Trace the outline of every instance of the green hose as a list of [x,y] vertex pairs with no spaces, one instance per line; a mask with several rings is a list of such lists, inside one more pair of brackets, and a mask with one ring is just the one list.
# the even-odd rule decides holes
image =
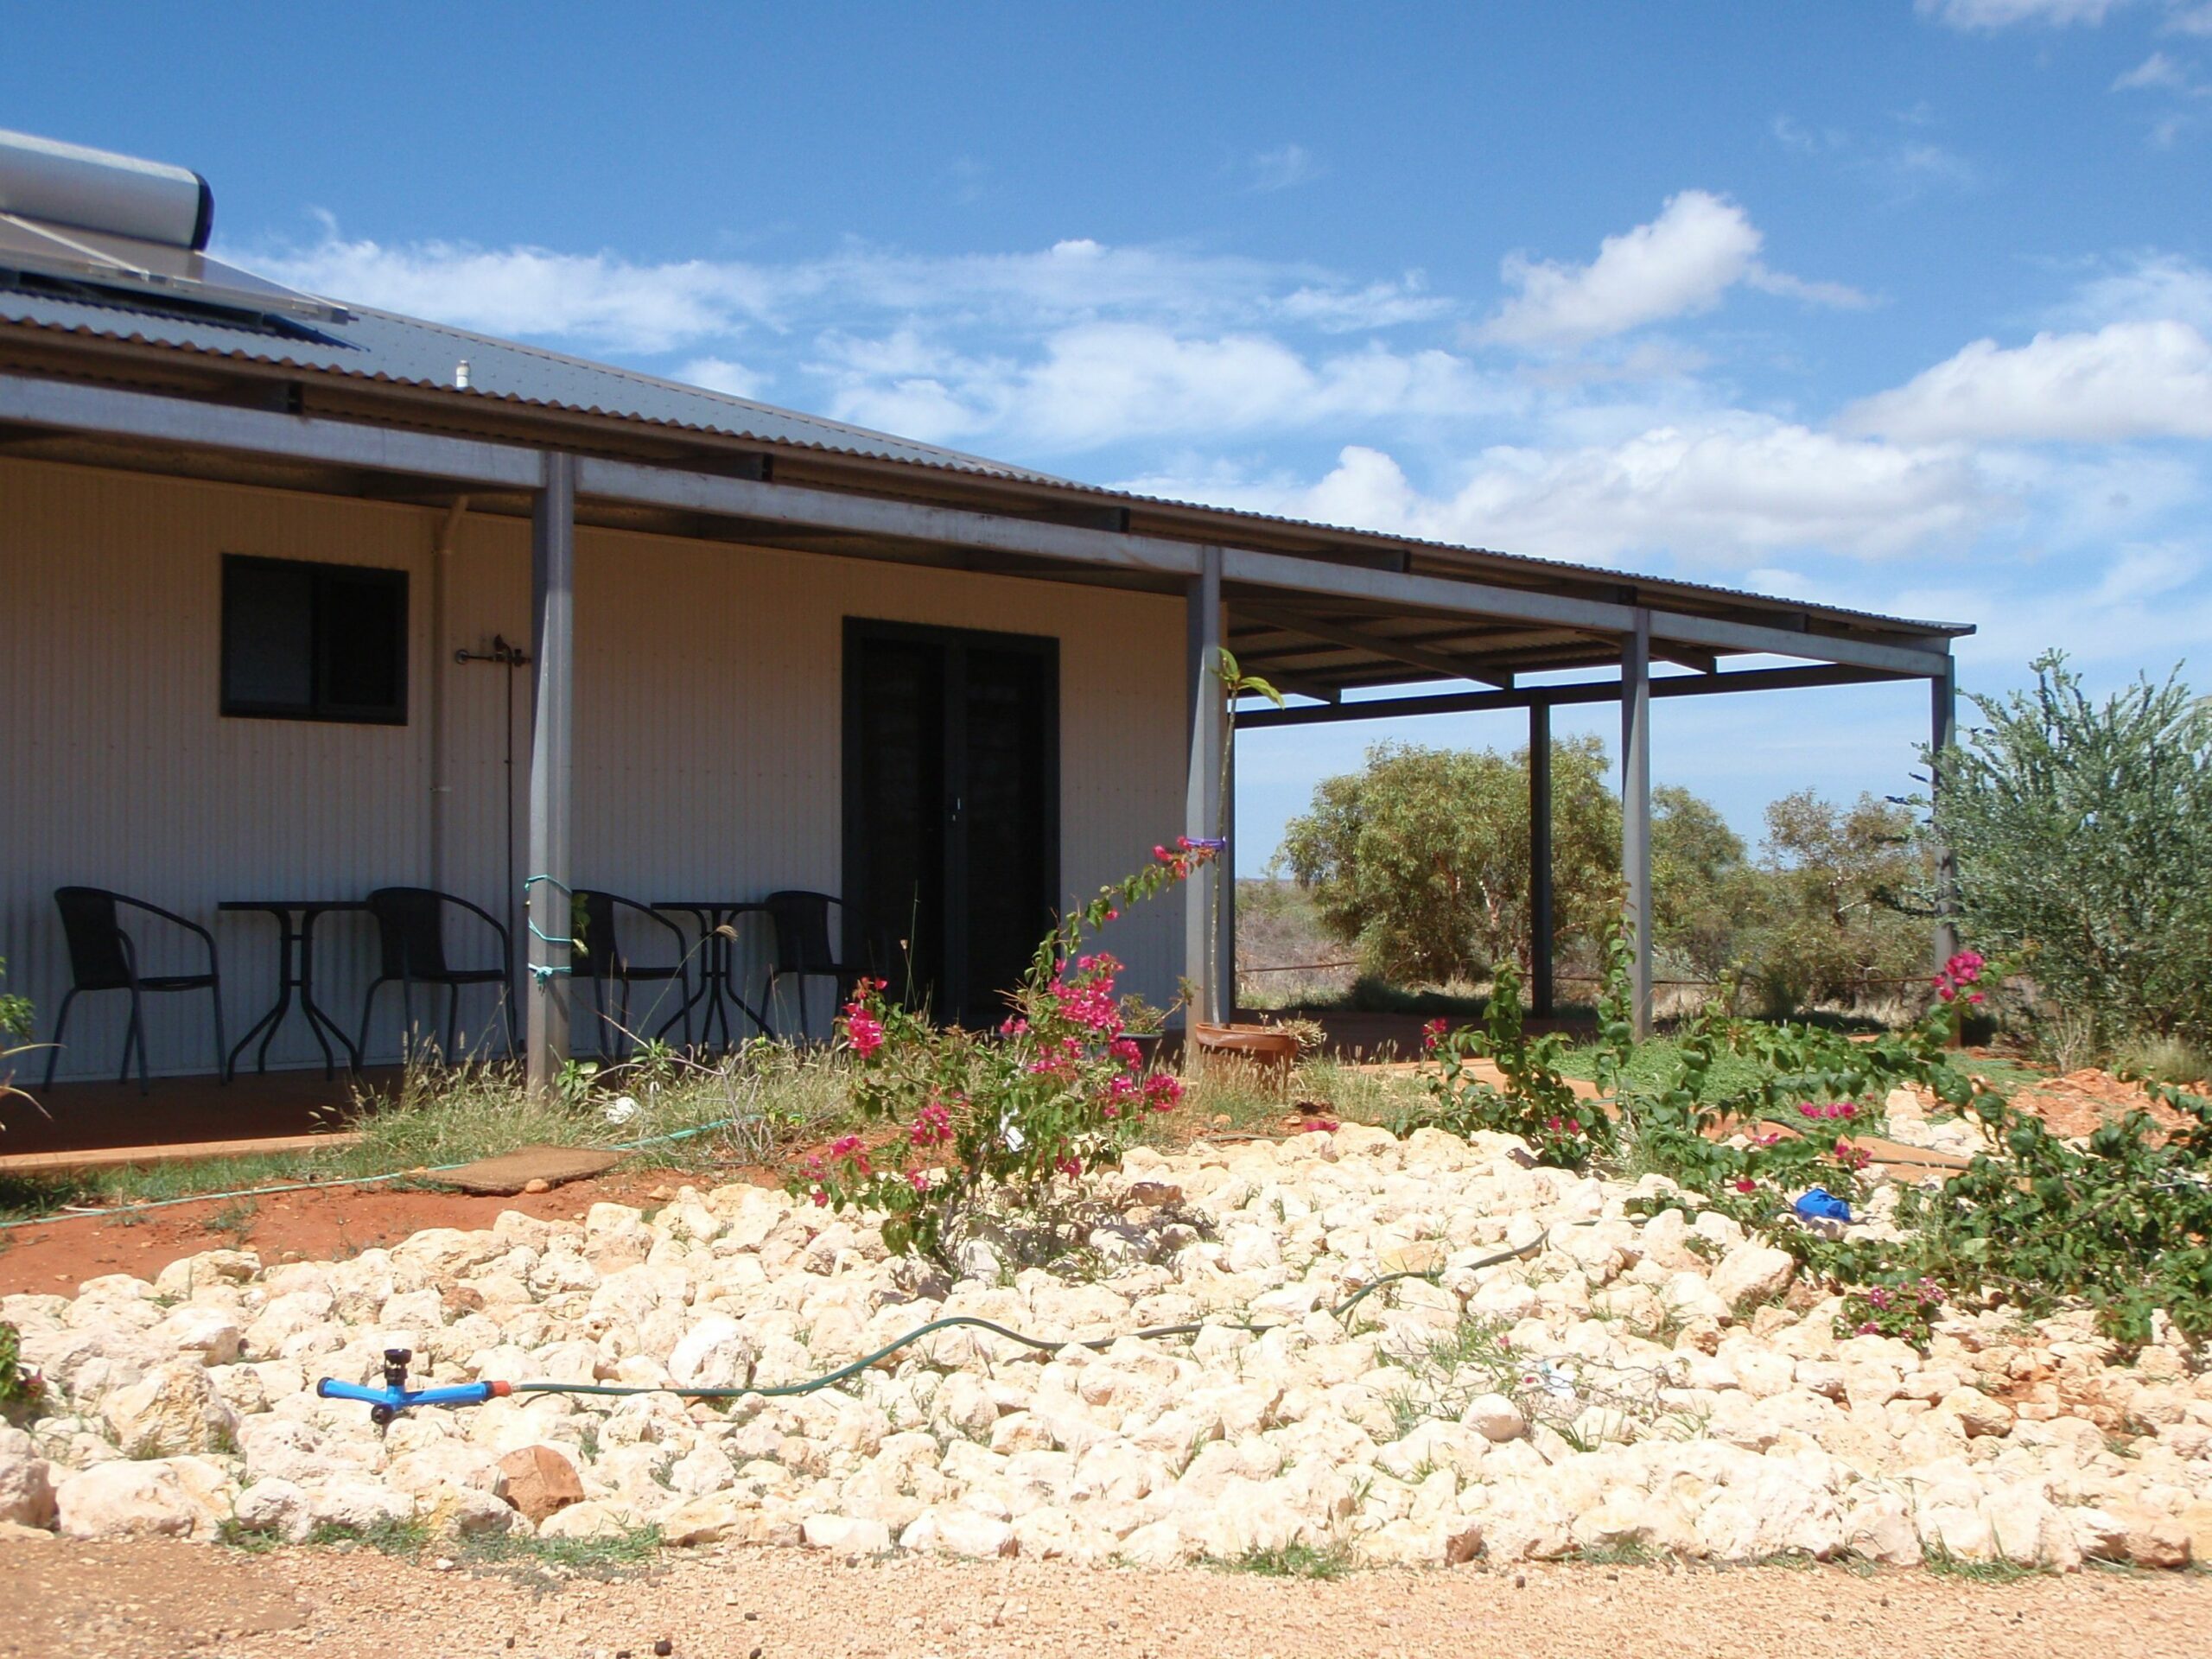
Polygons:
[[[811,1394],[852,1377],[938,1332],[956,1327],[978,1328],[1033,1349],[1049,1351],[1069,1346],[1101,1350],[1125,1338],[1145,1340],[1197,1335],[1209,1329],[1239,1330],[1258,1334],[1287,1326],[1289,1320],[1264,1325],[1243,1320],[1202,1320],[1084,1339],[1053,1339],[1032,1337],[979,1316],[955,1314],[931,1321],[870,1354],[810,1380],[779,1385],[706,1387],[543,1382],[512,1383],[510,1394],[553,1393],[621,1397],[664,1393],[696,1399],[785,1398]],[[1393,1283],[1408,1280],[1437,1281],[1445,1268],[1398,1271],[1370,1281],[1325,1312],[1339,1320],[1363,1298]],[[1476,1271],[1535,1254],[1548,1238],[1548,1229],[1529,1244],[1495,1254],[1467,1265],[1466,1271]]]
[[[255,1188],[197,1193],[162,1200],[151,1200],[115,1208],[60,1212],[42,1216],[0,1221],[0,1230],[55,1224],[72,1219],[107,1219],[181,1205],[276,1195],[291,1192],[407,1179],[420,1174],[449,1173],[480,1160],[473,1160],[460,1163],[419,1167],[370,1175],[286,1183]],[[723,1127],[717,1122],[612,1145],[603,1150],[626,1152],[694,1137]]]

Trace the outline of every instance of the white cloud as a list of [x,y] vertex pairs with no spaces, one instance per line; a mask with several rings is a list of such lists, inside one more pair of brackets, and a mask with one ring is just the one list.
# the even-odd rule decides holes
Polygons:
[[1001,438],[1042,452],[1092,448],[1131,438],[1276,431],[1366,419],[1413,420],[1504,411],[1526,401],[1519,389],[1478,374],[1465,359],[1440,351],[1396,353],[1378,346],[1312,359],[1265,334],[1241,334],[1192,338],[1150,323],[1098,322],[1055,332],[1033,358],[971,357],[942,347],[912,330],[882,339],[832,337],[817,368],[834,384],[833,414],[929,440]]
[[1970,160],[1935,143],[1923,141],[1901,143],[1889,156],[1887,165],[1892,179],[1909,194],[1923,185],[1942,184],[1962,190],[1972,189],[1980,183],[1980,171]]
[[739,363],[715,356],[703,356],[691,360],[677,370],[674,378],[707,389],[747,399],[758,398],[768,378]]
[[2116,78],[2111,85],[2111,91],[2158,89],[2184,90],[2190,84],[2189,76],[2182,66],[2163,51],[2153,51],[2142,63]]
[[1255,154],[1251,159],[1252,188],[1267,193],[1289,188],[1317,176],[1319,170],[1311,152],[1300,144],[1292,143]]
[[1830,304],[1860,303],[1862,296],[1838,284],[1808,283],[1764,268],[1756,258],[1764,238],[1738,206],[1706,191],[1690,189],[1669,198],[1656,219],[1603,240],[1597,258],[1588,265],[1570,265],[1512,254],[1502,263],[1502,276],[1517,291],[1482,328],[1484,338],[1522,346],[1575,346],[1673,317],[1710,310],[1727,289],[1741,282],[1770,291]]
[[2196,327],[2174,320],[2114,322],[2093,333],[2039,334],[2024,347],[2001,348],[1991,339],[1978,340],[1900,387],[1865,400],[1846,413],[1845,426],[1907,441],[2008,440],[2110,442],[2158,436],[2212,437],[2212,345]]
[[2090,596],[2092,604],[2108,606],[2140,601],[2174,591],[2195,580],[2206,569],[2207,560],[2204,551],[2176,542],[2131,545],[2120,550]]
[[1932,17],[1956,29],[1993,31],[2020,24],[2060,27],[2078,23],[2096,27],[2111,13],[2126,4],[2128,0],[1916,0],[1916,10],[1923,17]]
[[2212,271],[2183,257],[2152,253],[2137,257],[2131,268],[2107,273],[2087,282],[2075,298],[2054,314],[2058,321],[2095,327],[2109,321],[2176,320],[2188,323],[2212,336]]
[[310,248],[226,254],[277,281],[310,291],[486,332],[577,339],[628,351],[657,352],[734,329],[767,302],[766,284],[741,268],[696,261],[639,266],[612,254],[574,255],[531,246],[495,251],[436,240],[391,248],[370,240],[346,240],[327,221],[324,237]]
[[1831,434],[1740,412],[1695,427],[1657,427],[1617,444],[1549,450],[1497,446],[1478,454],[1452,493],[1433,497],[1417,489],[1392,455],[1363,446],[1344,448],[1334,470],[1309,486],[1279,478],[1245,483],[1223,477],[1139,479],[1126,486],[1139,491],[1554,558],[1605,564],[1662,556],[1694,567],[1763,564],[1775,552],[1807,549],[1872,559],[1894,556],[1941,539],[1968,540],[2011,508],[1983,482],[1967,454],[1954,447],[1906,447]]
[[2207,3],[2179,7],[2167,18],[2163,27],[2163,32],[2199,37],[2212,37],[2212,0]]
[[947,327],[1036,330],[1120,315],[1194,329],[1288,324],[1339,333],[1382,329],[1449,315],[1456,303],[1426,292],[1421,275],[1354,285],[1319,266],[1199,253],[1174,247],[1112,247],[1080,237],[1020,253],[925,256],[857,245],[827,257],[774,264],[700,259],[645,264],[607,253],[582,255],[530,247],[489,249],[436,239],[395,245],[346,238],[327,220],[313,245],[224,249],[225,256],[295,287],[461,326],[649,353],[693,347],[747,330],[864,326],[870,317],[930,318]]

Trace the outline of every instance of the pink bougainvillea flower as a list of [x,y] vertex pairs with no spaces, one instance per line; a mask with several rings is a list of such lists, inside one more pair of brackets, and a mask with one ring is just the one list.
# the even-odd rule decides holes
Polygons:
[[867,1013],[856,1008],[848,1011],[844,1022],[848,1039],[855,1051],[863,1058],[870,1058],[881,1047],[884,1041],[884,1029],[880,1022]]
[[1158,1113],[1170,1110],[1183,1098],[1184,1088],[1180,1079],[1169,1073],[1154,1073],[1145,1082],[1145,1095],[1150,1109]]
[[824,1189],[817,1185],[811,1191],[811,1201],[817,1207],[826,1207],[830,1202],[829,1195]]
[[1749,1194],[1757,1192],[1757,1182],[1749,1179],[1738,1179],[1732,1184],[1735,1190],[1740,1193]]
[[1449,1025],[1446,1019],[1440,1017],[1427,1021],[1423,1027],[1425,1049],[1433,1052],[1440,1046],[1448,1032]]
[[1117,1037],[1109,1043],[1108,1051],[1110,1056],[1127,1071],[1134,1071],[1141,1066],[1143,1058],[1141,1048],[1136,1042],[1126,1037]]
[[1082,1160],[1078,1158],[1071,1155],[1063,1157],[1057,1160],[1055,1166],[1058,1173],[1071,1179],[1078,1177],[1083,1173],[1084,1166]]
[[911,1188],[918,1194],[926,1193],[931,1185],[928,1174],[925,1170],[917,1169],[909,1172],[906,1178]]
[[944,1104],[932,1101],[918,1112],[909,1131],[910,1142],[917,1147],[944,1144],[952,1138],[953,1132],[949,1111]]

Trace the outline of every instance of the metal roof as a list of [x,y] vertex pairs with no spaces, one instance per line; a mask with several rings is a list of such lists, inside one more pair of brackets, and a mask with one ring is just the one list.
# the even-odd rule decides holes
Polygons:
[[[528,345],[367,308],[338,305],[324,318],[227,309],[21,276],[12,287],[0,272],[0,328],[92,339],[453,398],[456,408],[472,404],[613,419],[673,434],[694,434],[1012,484],[1026,492],[1164,515],[1176,534],[1231,543],[1265,533],[1274,546],[1295,537],[1302,557],[1371,562],[1379,553],[1401,570],[1535,589],[1646,595],[1632,602],[1783,618],[1784,625],[1946,637],[1973,632],[1971,626],[1905,619],[1609,568],[1483,550],[1115,491]],[[1327,607],[1305,619],[1249,617],[1236,643],[1274,669],[1332,691],[1434,677],[1455,669],[1480,679],[1485,662],[1512,676],[1594,660],[1591,642],[1459,620],[1440,624],[1381,598]]]
[[454,391],[458,365],[467,362],[467,394],[563,410],[615,416],[731,437],[1039,482],[1064,482],[1048,474],[493,336],[344,302],[344,320],[308,324],[274,313],[258,316],[181,303],[168,307],[92,287],[61,292],[58,284],[39,289],[0,287],[0,321],[235,359],[279,367]]

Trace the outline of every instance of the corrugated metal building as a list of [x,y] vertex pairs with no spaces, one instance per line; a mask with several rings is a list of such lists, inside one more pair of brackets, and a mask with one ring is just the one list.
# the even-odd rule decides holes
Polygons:
[[[1967,631],[1487,552],[1131,498],[532,348],[270,288],[204,257],[207,193],[189,174],[123,206],[84,186],[117,162],[0,137],[0,946],[12,988],[51,1011],[70,982],[53,889],[74,883],[118,889],[182,912],[215,931],[233,1037],[276,996],[274,923],[216,910],[225,899],[357,899],[385,884],[436,886],[519,922],[523,867],[645,899],[753,899],[780,887],[864,895],[844,944],[874,960],[933,930],[938,977],[1003,958],[1007,931],[1128,870],[1175,832],[1217,836],[1224,723],[1206,665],[1220,643],[1305,702],[1257,721],[1346,718],[1442,706],[1527,707],[1535,731],[1556,702],[1621,699],[1630,894],[1649,891],[1643,823],[1651,697],[1881,678],[1926,678],[1947,730],[1953,636]],[[1213,876],[1119,927],[1134,988],[1164,1001],[1187,976],[1205,1013],[1226,1012]],[[398,680],[376,708],[257,701],[254,688],[358,652],[397,576]],[[365,918],[331,915],[317,933],[317,997],[351,1027],[375,963]],[[209,1069],[205,996],[149,1001],[156,1070]],[[97,997],[73,1014],[62,1076],[100,1075],[122,1044],[123,998]],[[296,662],[248,648],[282,594],[314,594],[315,633]],[[524,996],[541,1069],[564,1045],[559,979]],[[1484,690],[1346,700],[1373,688],[1472,680]],[[296,1020],[281,1031],[272,1062],[321,1060]],[[741,978],[758,999],[766,931],[745,928]],[[397,1052],[397,999],[372,1028],[372,1058]],[[1531,686],[1529,673],[1586,666],[1604,678]],[[541,931],[568,931],[552,892],[540,890]]]

